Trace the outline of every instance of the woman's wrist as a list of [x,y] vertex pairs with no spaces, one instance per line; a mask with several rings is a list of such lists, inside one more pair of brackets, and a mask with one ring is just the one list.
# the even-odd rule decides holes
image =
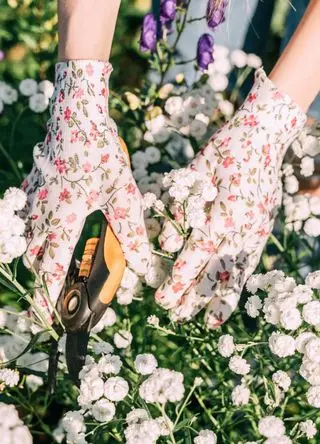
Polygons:
[[94,4],[87,0],[59,0],[59,48],[58,61],[93,59],[105,61],[109,60],[112,42],[117,18],[121,0],[95,0]]

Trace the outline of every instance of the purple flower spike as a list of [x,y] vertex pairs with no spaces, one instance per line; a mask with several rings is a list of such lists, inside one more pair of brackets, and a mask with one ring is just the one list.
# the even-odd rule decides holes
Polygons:
[[203,70],[207,69],[209,64],[213,62],[214,58],[213,57],[213,50],[214,40],[212,35],[210,34],[203,34],[200,38],[198,42],[197,53],[197,60],[199,67]]
[[166,23],[174,21],[176,16],[177,4],[177,0],[161,0],[160,7],[160,19],[162,23],[166,24]]
[[226,8],[228,4],[228,0],[210,0],[208,1],[207,12],[207,23],[209,27],[213,29],[215,28],[225,21],[225,14]]
[[144,18],[142,28],[140,43],[140,51],[145,52],[149,51],[153,52],[156,50],[157,40],[157,21],[154,15],[155,14],[149,13]]

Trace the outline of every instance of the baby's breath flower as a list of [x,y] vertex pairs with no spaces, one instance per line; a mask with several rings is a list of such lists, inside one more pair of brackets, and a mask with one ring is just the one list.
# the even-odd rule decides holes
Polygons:
[[102,422],[110,422],[113,418],[115,414],[115,405],[111,402],[106,399],[102,398],[95,403],[92,408],[92,415],[97,421]]
[[233,404],[237,406],[240,406],[248,404],[250,396],[250,390],[244,385],[243,384],[236,386],[233,390],[231,396]]
[[281,419],[274,416],[266,416],[259,421],[258,428],[261,435],[268,438],[275,438],[282,437],[285,433],[285,427],[283,422]]
[[273,332],[270,337],[269,340],[269,345],[271,352],[280,357],[286,357],[294,355],[295,351],[295,341],[293,337],[291,336],[282,334],[278,332]]
[[317,429],[315,423],[311,420],[307,420],[299,423],[299,428],[302,434],[306,436],[309,439],[311,439],[315,437],[317,433]]
[[291,380],[289,376],[288,376],[286,372],[279,370],[272,375],[272,378],[273,382],[285,392],[289,389],[291,384]]
[[135,367],[138,373],[142,375],[147,375],[152,374],[159,364],[153,354],[138,354],[134,362]]
[[228,335],[224,335],[220,336],[218,343],[218,350],[220,354],[224,357],[229,357],[233,354],[235,346],[234,343],[233,338],[231,335],[227,334]]
[[250,365],[247,361],[247,360],[236,355],[236,356],[231,357],[230,361],[229,362],[229,366],[230,370],[237,374],[242,375],[248,374],[250,371]]
[[129,347],[131,343],[133,338],[131,333],[129,331],[123,330],[119,330],[114,336],[114,342],[117,348],[125,348]]
[[209,430],[201,430],[199,434],[194,440],[194,444],[216,444],[217,442],[217,437],[215,433],[213,431]]

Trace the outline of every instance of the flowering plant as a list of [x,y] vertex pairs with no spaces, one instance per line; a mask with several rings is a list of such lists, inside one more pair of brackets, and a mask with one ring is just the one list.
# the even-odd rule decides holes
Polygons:
[[[152,52],[151,67],[158,71],[157,83],[147,80],[142,90],[113,96],[111,107],[121,113],[125,138],[132,150],[132,164],[135,178],[144,197],[146,224],[154,248],[153,265],[143,282],[127,268],[115,300],[92,331],[86,363],[80,374],[80,389],[74,387],[67,376],[64,336],[60,340],[56,394],[49,395],[46,382],[51,339],[56,334],[31,299],[36,284],[24,277],[18,260],[25,248],[22,213],[26,197],[20,189],[8,188],[0,202],[0,282],[9,301],[0,311],[0,387],[1,391],[0,422],[4,442],[65,442],[75,444],[113,442],[151,444],[157,442],[208,444],[223,443],[260,444],[317,442],[319,424],[320,388],[320,274],[318,270],[320,222],[320,197],[299,193],[298,175],[309,177],[313,174],[314,158],[320,153],[319,128],[307,128],[293,144],[282,169],[284,187],[283,206],[257,271],[248,282],[239,308],[226,324],[215,330],[208,329],[199,316],[185,324],[178,323],[154,303],[154,289],[159,287],[193,228],[202,228],[206,208],[216,197],[216,187],[201,175],[186,171],[185,166],[212,132],[232,117],[241,100],[241,87],[252,71],[262,64],[256,55],[214,46],[211,34],[204,34],[200,39],[194,60],[197,76],[191,86],[180,73],[170,82],[166,80],[171,66],[180,62],[175,52],[179,37],[192,17],[187,16],[189,2],[162,0],[159,22],[151,15],[145,17],[141,39],[141,49]],[[0,84],[0,104],[4,104],[1,118],[5,119],[7,110],[15,100],[28,100],[31,111],[43,116],[52,91],[52,84],[26,79],[19,86],[19,91],[4,82]],[[215,2],[210,1],[208,22],[213,28],[223,21],[223,9],[212,9]],[[175,231],[160,233],[163,220],[172,221]],[[6,151],[13,173],[20,176],[22,171]],[[233,70],[236,82],[230,86],[228,75]],[[224,270],[222,280],[228,281],[228,271]]]

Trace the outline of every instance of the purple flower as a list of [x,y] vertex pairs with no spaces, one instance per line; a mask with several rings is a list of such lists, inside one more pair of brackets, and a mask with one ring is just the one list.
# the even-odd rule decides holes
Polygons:
[[163,24],[174,21],[176,16],[177,4],[177,0],[161,0],[160,7],[160,19]]
[[212,35],[210,34],[203,34],[200,38],[198,42],[197,53],[197,61],[200,68],[204,70],[207,69],[209,64],[213,62],[213,50],[214,40]]
[[207,23],[209,27],[213,29],[225,21],[225,11],[228,4],[228,0],[210,0],[208,1],[207,10]]
[[154,15],[155,14],[149,13],[144,18],[142,28],[140,43],[140,50],[143,52],[149,51],[153,52],[156,50],[157,40],[157,21]]
[[0,50],[0,61],[3,61],[5,57],[5,55],[4,51]]

